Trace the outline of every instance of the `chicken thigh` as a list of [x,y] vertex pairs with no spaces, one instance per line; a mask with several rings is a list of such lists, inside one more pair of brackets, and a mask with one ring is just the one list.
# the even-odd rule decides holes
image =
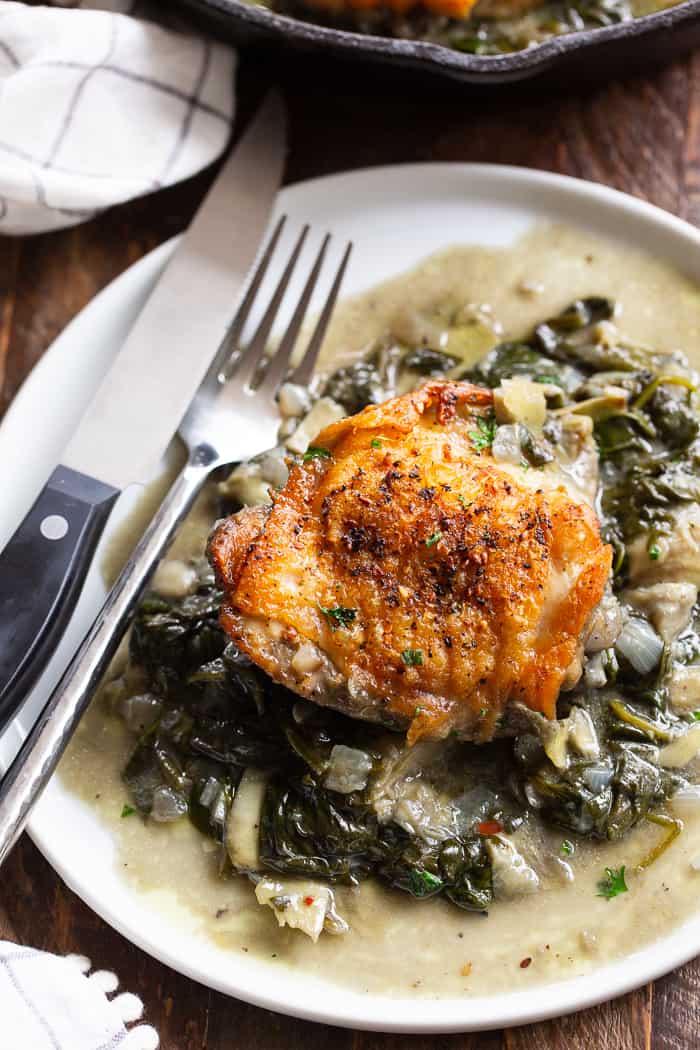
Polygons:
[[493,416],[493,392],[464,382],[435,380],[408,394],[369,408],[324,429],[268,507],[245,509],[219,524],[210,541],[209,553],[225,596],[220,622],[238,647],[278,682],[303,697],[359,718],[408,729],[408,741],[456,736],[485,742],[517,722],[523,706],[550,718],[589,615],[601,599],[611,569],[611,549],[601,541],[598,519],[590,505],[543,471],[498,463],[492,456],[488,436]]

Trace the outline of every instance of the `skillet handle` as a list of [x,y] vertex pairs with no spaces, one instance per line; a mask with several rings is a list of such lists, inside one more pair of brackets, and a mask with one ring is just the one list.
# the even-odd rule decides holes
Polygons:
[[59,464],[32,507],[0,555],[0,733],[16,714],[51,657],[72,615],[99,540],[119,490]]

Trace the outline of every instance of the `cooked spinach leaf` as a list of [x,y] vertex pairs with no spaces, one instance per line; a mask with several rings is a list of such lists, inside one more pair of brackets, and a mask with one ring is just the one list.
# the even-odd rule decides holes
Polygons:
[[[615,841],[641,820],[668,821],[655,812],[683,783],[681,774],[658,766],[657,749],[679,732],[679,718],[670,710],[666,680],[668,646],[654,672],[641,676],[610,648],[602,655],[606,686],[592,691],[583,684],[560,698],[558,713],[563,719],[578,704],[591,715],[600,751],[593,759],[571,751],[563,768],[553,765],[537,733],[524,728],[513,741],[481,745],[463,761],[463,769],[498,768],[498,794],[486,789],[483,805],[464,807],[468,792],[453,800],[454,827],[425,837],[391,815],[380,820],[368,788],[344,794],[324,786],[336,744],[361,750],[376,771],[384,767],[380,729],[305,702],[272,682],[228,641],[217,621],[222,594],[205,578],[196,593],[177,601],[150,594],[142,603],[130,638],[131,662],[140,672],[139,693],[148,696],[148,721],[122,774],[132,802],[122,813],[158,814],[164,798],[216,842],[224,843],[229,812],[244,770],[263,769],[268,777],[259,832],[260,869],[353,884],[371,876],[419,900],[441,895],[467,911],[487,911],[493,896],[491,863],[483,828],[488,825],[512,831],[530,810],[543,822],[584,838]],[[560,314],[537,325],[523,340],[502,343],[462,376],[490,388],[518,375],[547,385],[547,405],[589,415],[601,457],[600,509],[605,537],[614,546],[617,587],[627,582],[630,544],[641,535],[651,562],[661,557],[663,538],[670,535],[679,507],[700,500],[700,437],[694,385],[677,359],[625,344],[606,323],[616,312],[607,297],[578,299]],[[407,375],[441,376],[455,368],[458,359],[428,346],[406,347],[390,341],[375,348],[367,358],[333,372],[322,391],[353,412],[386,399]],[[521,427],[522,465],[540,467],[551,460],[550,448],[562,440],[562,418],[554,412],[538,439]],[[674,646],[674,659],[686,663],[699,662],[698,616]],[[318,606],[332,630],[354,628],[357,609]],[[476,451],[487,451],[497,433],[495,418],[479,419],[471,436]],[[623,869],[609,869],[599,889],[608,898],[627,890]],[[423,666],[423,650],[405,649],[398,655],[406,668]],[[443,533],[438,529],[424,539],[427,549],[439,543]],[[570,857],[574,843],[564,838],[558,851]],[[327,450],[313,447],[306,456],[327,458]]]

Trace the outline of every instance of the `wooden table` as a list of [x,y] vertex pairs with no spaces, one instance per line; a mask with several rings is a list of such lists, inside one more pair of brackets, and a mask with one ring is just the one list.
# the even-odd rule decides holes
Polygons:
[[[490,96],[457,86],[402,79],[399,84],[374,77],[357,67],[321,67],[285,60],[248,60],[241,72],[241,110],[250,110],[261,85],[273,75],[283,87],[291,118],[288,181],[361,166],[414,161],[480,161],[523,165],[583,177],[632,193],[700,225],[700,56],[652,74],[573,90],[517,86]],[[147,1018],[159,1029],[163,1050],[404,1050],[644,1050],[686,1050],[700,1046],[700,961],[611,1003],[563,1019],[517,1029],[470,1035],[408,1037],[352,1032],[285,1018],[235,1001],[197,985],[143,954],[106,925],[64,886],[25,835],[8,861],[0,878],[0,936],[56,952],[76,952],[90,956],[99,967],[116,970],[126,986],[144,998]],[[209,173],[167,191],[118,207],[82,227],[34,238],[0,240],[0,410],[5,410],[22,380],[64,326],[105,285],[139,257],[185,226],[209,183]]]

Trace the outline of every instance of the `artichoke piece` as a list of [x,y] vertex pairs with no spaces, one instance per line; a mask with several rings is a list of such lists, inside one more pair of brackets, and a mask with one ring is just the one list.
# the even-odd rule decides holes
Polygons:
[[260,865],[259,836],[264,799],[268,780],[267,773],[251,768],[245,771],[240,781],[232,802],[226,829],[226,848],[234,869],[238,871],[259,871]]
[[261,905],[268,905],[273,911],[279,925],[297,929],[311,938],[315,944],[323,931],[337,935],[345,933],[349,930],[348,923],[337,913],[333,891],[321,883],[297,880],[282,880],[263,878],[257,882],[255,889],[255,897]]

